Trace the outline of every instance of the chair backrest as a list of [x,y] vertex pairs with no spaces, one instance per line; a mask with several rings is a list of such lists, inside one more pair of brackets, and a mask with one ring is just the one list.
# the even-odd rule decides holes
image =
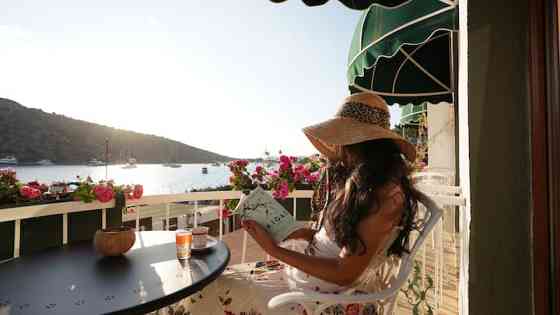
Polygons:
[[437,184],[429,184],[421,182],[415,184],[416,188],[424,193],[432,196],[435,195],[460,196],[462,195],[462,190],[460,186],[443,185]]
[[429,171],[425,172],[417,172],[412,174],[411,177],[412,181],[416,183],[420,183],[420,182],[436,184],[447,185],[451,184],[452,178],[453,177],[449,174],[442,173],[438,172]]
[[428,236],[442,216],[444,211],[429,197],[422,192],[420,202],[426,209],[426,215],[425,220],[421,226],[418,237],[414,241],[409,252],[402,255],[399,271],[396,277],[392,282],[390,286],[390,291],[396,291],[403,287],[407,280],[413,268],[415,256]]

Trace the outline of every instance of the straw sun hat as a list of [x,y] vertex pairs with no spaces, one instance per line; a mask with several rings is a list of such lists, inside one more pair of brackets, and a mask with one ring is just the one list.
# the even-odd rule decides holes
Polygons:
[[390,116],[387,104],[380,96],[370,93],[357,93],[344,99],[343,103],[333,118],[318,124],[304,128],[303,131],[310,141],[321,153],[329,158],[333,159],[337,159],[337,148],[347,145],[378,139],[391,139],[398,145],[401,151],[410,162],[414,162],[416,158],[416,153],[415,146],[396,133],[390,130]]

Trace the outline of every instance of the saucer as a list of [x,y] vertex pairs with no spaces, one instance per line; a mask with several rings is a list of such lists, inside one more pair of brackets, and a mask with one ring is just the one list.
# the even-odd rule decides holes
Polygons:
[[192,253],[196,253],[203,252],[209,249],[217,244],[218,242],[214,237],[208,236],[207,239],[206,245],[205,247],[197,248],[191,247],[191,249]]

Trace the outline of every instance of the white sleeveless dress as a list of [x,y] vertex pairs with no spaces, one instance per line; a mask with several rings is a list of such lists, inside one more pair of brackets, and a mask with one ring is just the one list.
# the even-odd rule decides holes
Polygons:
[[[395,277],[400,262],[397,257],[387,257],[387,251],[398,234],[399,230],[397,226],[382,243],[381,249],[372,258],[369,265],[355,282],[349,287],[343,287],[311,276],[295,268],[276,261],[247,263],[231,266],[215,281],[198,293],[173,305],[159,310],[153,313],[175,315],[180,314],[199,315],[257,315],[304,314],[303,308],[298,305],[285,306],[272,310],[268,309],[267,304],[272,297],[287,292],[301,290],[309,290],[330,293],[346,294],[350,293],[359,294],[365,292],[374,292],[387,288],[391,279]],[[294,247],[298,251],[320,257],[338,257],[341,250],[334,241],[329,238],[323,226],[315,235],[311,243],[303,241],[292,241],[284,242],[281,246]],[[326,309],[322,314],[329,315],[358,314],[386,314],[385,302],[381,301],[374,304],[362,305],[353,304],[347,305],[339,305]]]

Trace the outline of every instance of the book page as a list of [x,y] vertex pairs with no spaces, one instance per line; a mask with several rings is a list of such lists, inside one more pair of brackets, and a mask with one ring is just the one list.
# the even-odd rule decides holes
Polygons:
[[282,241],[293,232],[303,226],[297,223],[291,214],[267,192],[258,186],[255,190],[241,200],[237,208],[239,214],[242,220],[250,219],[255,221],[268,231],[274,240],[278,243]]

